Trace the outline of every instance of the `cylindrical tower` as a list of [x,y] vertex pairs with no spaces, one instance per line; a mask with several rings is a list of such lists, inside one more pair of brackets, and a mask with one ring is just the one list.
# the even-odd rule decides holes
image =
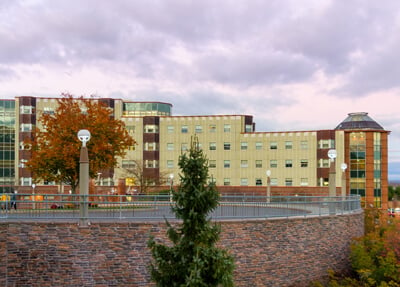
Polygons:
[[361,195],[364,207],[376,207],[387,208],[388,198],[388,136],[390,132],[385,130],[382,126],[375,121],[365,112],[359,112],[357,113],[350,113],[347,118],[336,127],[336,130],[344,130],[345,134],[345,160],[348,165],[346,176],[347,180],[346,184],[350,194],[356,194]]

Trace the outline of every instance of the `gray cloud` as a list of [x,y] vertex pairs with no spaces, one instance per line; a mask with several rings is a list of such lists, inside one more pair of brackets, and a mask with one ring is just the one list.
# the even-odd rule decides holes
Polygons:
[[[306,81],[318,70],[333,75],[348,75],[348,84],[343,88],[353,96],[360,96],[371,91],[398,87],[396,76],[399,68],[397,54],[399,42],[393,35],[398,35],[398,14],[400,2],[387,0],[384,4],[372,1],[305,1],[300,4],[295,1],[211,1],[146,1],[112,1],[91,0],[80,2],[43,0],[30,2],[16,1],[2,1],[0,8],[0,63],[11,65],[17,63],[54,63],[77,66],[106,61],[115,61],[127,64],[128,69],[138,77],[156,79],[160,76],[166,78],[180,76],[182,81],[209,81],[248,86],[279,84]],[[193,54],[192,66],[185,66],[168,58],[168,53],[173,46],[179,44]],[[210,49],[216,41],[228,49],[217,51]],[[361,55],[365,61],[358,60],[357,55]],[[335,90],[339,95],[343,90]]]
[[199,59],[197,66],[201,72],[200,73],[202,78],[223,83],[251,85],[264,85],[284,83],[289,83],[293,81],[297,81],[306,80],[311,77],[315,70],[314,64],[300,55],[285,54],[280,52],[270,51],[259,51],[259,53],[247,53],[239,52],[232,55],[216,54],[207,55]]
[[400,38],[397,34],[394,39],[390,39],[387,44],[379,47],[373,52],[367,54],[355,64],[353,70],[349,74],[347,84],[339,90],[341,93],[361,95],[376,91],[385,90],[389,90],[393,88],[399,88],[400,60],[398,52],[400,49]]
[[[309,97],[321,97],[324,107],[314,107],[323,113],[334,96],[355,107],[371,106],[368,95],[375,92],[399,89],[400,59],[398,52],[400,48],[400,1],[394,0],[377,1],[359,0],[250,0],[204,0],[200,1],[164,0],[143,1],[139,0],[87,0],[83,1],[63,0],[1,0],[0,5],[0,78],[2,95],[59,95],[59,89],[72,90],[78,93],[97,91],[103,96],[127,97],[131,100],[166,101],[174,104],[174,114],[182,115],[221,114],[254,114],[258,131],[279,130],[284,128],[303,129],[304,123],[298,115],[315,112],[301,110],[306,105],[299,100]],[[395,114],[388,115],[394,103],[385,104],[375,108],[384,127],[392,131],[390,145],[398,143],[398,119]],[[293,114],[279,115],[290,107]],[[322,119],[313,126],[326,125]],[[346,115],[339,114],[337,121],[341,121]],[[325,128],[335,128],[336,123]],[[345,107],[341,105],[340,114]]]

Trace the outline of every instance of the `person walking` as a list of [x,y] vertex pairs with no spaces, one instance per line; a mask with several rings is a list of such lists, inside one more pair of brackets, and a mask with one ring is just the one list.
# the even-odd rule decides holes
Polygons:
[[12,193],[11,202],[11,210],[13,207],[16,211],[17,209],[17,198],[16,193],[18,192],[14,191],[13,195]]

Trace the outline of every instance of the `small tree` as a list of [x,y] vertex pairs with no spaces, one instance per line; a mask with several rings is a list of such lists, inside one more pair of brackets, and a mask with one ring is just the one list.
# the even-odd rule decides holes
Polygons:
[[351,255],[352,267],[357,274],[360,281],[366,286],[400,286],[400,220],[388,218],[387,215],[378,210],[366,210],[366,235],[360,238],[353,243],[351,247]]
[[97,176],[97,172],[104,169],[113,168],[117,163],[116,157],[124,155],[127,148],[135,144],[135,141],[131,138],[126,130],[123,122],[114,118],[110,109],[100,101],[91,99],[85,99],[82,97],[75,99],[70,94],[65,94],[58,101],[58,106],[54,114],[44,113],[40,116],[39,121],[43,128],[36,128],[32,140],[28,139],[26,142],[31,148],[31,157],[27,163],[27,167],[32,171],[34,180],[44,180],[62,182],[70,185],[74,194],[79,182],[79,166],[80,148],[82,144],[77,138],[77,134],[80,129],[86,129],[90,131],[91,135],[91,139],[87,144],[90,162],[90,177],[93,178]]
[[160,287],[181,286],[233,286],[233,274],[234,264],[233,257],[225,250],[214,246],[219,239],[220,229],[219,225],[211,224],[209,215],[218,205],[219,195],[213,182],[208,183],[208,161],[203,153],[199,148],[197,137],[192,141],[189,154],[182,154],[179,160],[179,166],[183,173],[180,177],[181,181],[177,192],[173,194],[173,199],[176,204],[172,209],[178,219],[182,219],[182,223],[175,228],[167,221],[167,235],[173,246],[168,246],[158,243],[157,244],[152,236],[148,242],[154,260],[150,267],[152,280]]
[[147,194],[151,188],[157,185],[164,184],[166,183],[167,173],[161,171],[157,174],[150,173],[146,173],[145,168],[145,160],[131,160],[132,164],[121,168],[123,170],[122,175],[134,179],[134,185],[139,188],[139,193],[143,194]]

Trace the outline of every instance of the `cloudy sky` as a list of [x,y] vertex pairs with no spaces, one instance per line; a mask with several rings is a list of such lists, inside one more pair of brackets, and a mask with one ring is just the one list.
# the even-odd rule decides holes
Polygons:
[[400,0],[373,1],[359,0],[164,0],[0,0],[0,98],[11,98],[18,96],[58,96],[65,91],[77,95],[123,98],[138,101],[159,101],[173,103],[173,115],[222,114],[249,114],[254,116],[257,131],[275,131],[333,129],[351,112],[366,112],[386,129],[391,131],[389,149],[390,179],[400,179]]

